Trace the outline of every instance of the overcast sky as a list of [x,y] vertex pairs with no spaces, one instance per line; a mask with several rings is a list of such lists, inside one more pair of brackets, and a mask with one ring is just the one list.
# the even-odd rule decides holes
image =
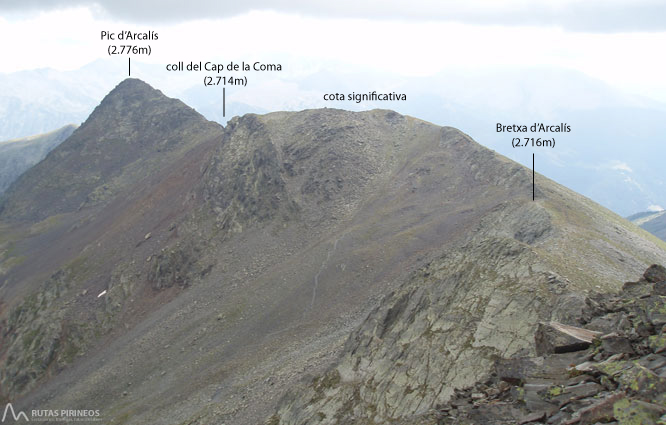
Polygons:
[[95,2],[84,0],[3,0],[0,4],[0,72],[39,68],[74,69],[99,58],[107,57],[107,42],[100,41],[101,30],[159,31],[159,40],[151,43],[152,55],[137,60],[159,64],[188,60],[204,60],[281,62],[286,72],[296,73],[328,63],[344,64],[350,69],[361,68],[410,76],[429,75],[454,67],[485,69],[495,66],[542,66],[578,70],[626,91],[666,101],[664,46],[666,42],[666,1],[571,0],[523,1],[476,0],[458,1],[414,0],[407,1],[385,0],[362,1],[356,0],[321,1],[301,0],[227,2],[216,0],[106,0]]
[[431,20],[448,21],[485,25],[536,26],[556,26],[569,30],[589,32],[648,31],[663,31],[666,27],[666,2],[658,0],[450,0],[364,0],[281,0],[277,1],[259,0],[231,1],[209,0],[143,0],[3,0],[0,4],[0,10],[11,11],[51,10],[67,7],[84,6],[94,8],[100,13],[114,18],[139,22],[179,22],[186,19],[229,17],[257,10],[268,10],[322,17]]

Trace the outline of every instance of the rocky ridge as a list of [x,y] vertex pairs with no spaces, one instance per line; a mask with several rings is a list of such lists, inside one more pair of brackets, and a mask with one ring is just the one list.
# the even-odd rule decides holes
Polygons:
[[[532,355],[536,322],[570,323],[581,311],[587,293],[613,290],[651,263],[666,261],[664,245],[603,208],[538,175],[536,201],[532,201],[530,171],[476,143],[464,133],[385,110],[358,113],[329,109],[236,117],[224,128],[204,120],[188,107],[135,80],[127,80],[107,96],[83,127],[19,184],[28,190],[8,193],[0,225],[0,392],[20,408],[99,407],[107,423],[257,424],[270,415],[281,397],[277,419],[287,423],[383,423],[415,416],[445,401],[452,393],[481,379],[500,356]],[[43,194],[47,185],[66,195],[52,204]],[[299,379],[315,375],[314,385],[299,394]]]

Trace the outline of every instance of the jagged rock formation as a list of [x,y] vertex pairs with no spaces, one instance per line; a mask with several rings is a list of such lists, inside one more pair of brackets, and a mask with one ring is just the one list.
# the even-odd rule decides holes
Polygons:
[[43,134],[26,138],[12,140],[4,142],[0,142],[0,195],[25,171],[42,160],[53,149],[70,136],[78,126],[71,124],[56,130]]
[[626,218],[647,231],[664,240],[666,240],[666,211],[660,211],[658,212],[644,212],[635,214]]
[[[532,201],[531,172],[481,146],[459,131],[382,110],[355,113],[331,109],[236,117],[224,129],[137,80],[127,80],[109,94],[82,127],[44,161],[20,178],[3,199],[0,232],[0,393],[20,408],[97,407],[106,423],[198,423],[257,424],[278,411],[271,420],[286,423],[384,422],[409,418],[445,401],[458,388],[469,385],[487,373],[496,358],[532,352],[537,322],[569,323],[580,314],[587,293],[612,291],[649,264],[666,261],[663,243],[594,203],[538,175],[536,201]],[[57,291],[52,280],[65,276]]]
[[[597,332],[589,348],[580,349],[556,338],[549,340],[553,349],[536,357],[523,357],[503,358],[495,361],[493,372],[471,387],[456,390],[452,399],[418,418],[410,418],[421,424],[586,424],[604,423],[647,425],[661,423],[666,419],[666,302],[663,294],[666,283],[666,269],[653,264],[639,281],[627,283],[619,294],[599,294],[586,298],[583,310],[574,324],[585,328],[568,327],[582,333]],[[542,326],[535,336],[535,343],[548,338]]]

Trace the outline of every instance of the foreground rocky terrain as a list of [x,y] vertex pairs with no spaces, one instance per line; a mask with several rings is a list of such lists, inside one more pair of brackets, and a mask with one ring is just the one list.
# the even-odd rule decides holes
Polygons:
[[[569,368],[589,360],[602,361],[615,354],[646,354],[663,351],[664,299],[661,293],[666,269],[651,266],[641,283],[627,283],[621,296],[571,291],[576,285],[551,271],[529,270],[540,265],[525,246],[485,237],[484,266],[467,263],[462,254],[438,259],[417,273],[401,292],[389,296],[347,341],[344,354],[334,367],[282,399],[279,410],[267,423],[414,423],[509,424],[529,418],[548,419],[563,406],[569,406],[549,423],[564,423],[591,402],[561,403],[592,389],[591,397],[601,393],[600,385],[577,386],[584,378],[569,379],[590,371],[595,365],[589,362],[572,372]],[[608,361],[617,381],[627,386],[640,369],[626,371],[633,363],[610,363],[624,358],[616,355]],[[662,356],[650,355],[644,360],[662,374]],[[642,395],[664,405],[658,396],[663,388]],[[594,350],[579,352],[590,346],[594,339]],[[520,287],[521,278],[527,278],[524,287]],[[455,285],[465,281],[465,289]],[[551,401],[552,394],[563,396]]]
[[536,357],[497,358],[491,373],[473,386],[455,391],[451,400],[418,419],[417,424],[587,424],[605,423],[649,425],[666,422],[666,296],[666,268],[654,265],[650,267],[639,281],[626,283],[621,291],[615,294],[599,294],[589,297],[574,326],[552,322],[540,324],[535,335]]
[[419,417],[448,401],[457,388],[465,388],[486,377],[498,358],[535,356],[534,335],[540,322],[574,323],[592,294],[613,292],[653,263],[666,263],[666,245],[652,235],[568,189],[537,175],[536,200],[532,200],[532,172],[477,144],[464,133],[384,110],[356,113],[332,109],[235,117],[224,127],[208,121],[178,100],[170,99],[140,80],[128,79],[109,93],[82,126],[40,163],[21,176],[0,200],[0,396],[20,409],[99,409],[105,424],[385,423]]

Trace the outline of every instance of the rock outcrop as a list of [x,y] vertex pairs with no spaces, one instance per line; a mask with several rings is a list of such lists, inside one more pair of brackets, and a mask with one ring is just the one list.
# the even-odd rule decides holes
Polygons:
[[[536,357],[518,357],[496,359],[493,373],[471,386],[455,391],[450,401],[439,406],[431,412],[402,423],[443,424],[591,424],[602,423],[651,425],[666,422],[666,299],[658,292],[665,276],[663,267],[654,265],[647,270],[640,281],[627,283],[621,293],[590,296],[575,324],[565,327],[570,332],[579,335],[595,335],[589,348],[578,348],[565,342],[566,352],[547,352]],[[552,332],[544,333],[540,326],[535,337],[536,344],[552,337],[549,346],[560,347],[560,336]]]

